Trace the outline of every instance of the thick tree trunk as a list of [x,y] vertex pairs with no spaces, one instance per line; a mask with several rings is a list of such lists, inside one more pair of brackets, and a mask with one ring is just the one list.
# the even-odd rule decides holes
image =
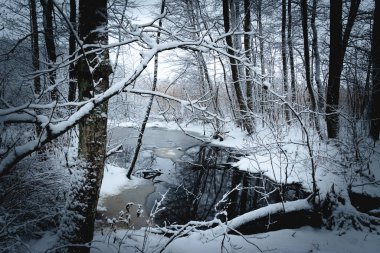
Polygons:
[[[237,63],[234,57],[229,57],[233,83],[239,106],[239,110],[242,117],[242,123],[246,131],[251,135],[254,131],[254,127],[248,112],[248,108],[242,92],[240,83],[239,78]],[[227,33],[231,32],[230,29],[230,19],[229,0],[223,0],[223,12],[224,24],[225,32]],[[226,36],[227,48],[227,53],[232,56],[234,56],[232,37],[231,35]]]
[[375,3],[374,21],[373,30],[372,53],[372,63],[373,67],[372,72],[372,104],[370,114],[370,135],[374,141],[379,140],[380,126],[380,0],[376,0]]
[[[53,0],[41,0],[41,4],[43,8],[43,19],[44,33],[45,43],[49,62],[48,71],[49,69],[48,76],[48,81],[49,85],[55,85],[56,72],[53,68],[56,61],[56,49],[54,40],[53,23]],[[58,93],[56,86],[51,93],[51,98],[53,101],[57,99]]]
[[302,27],[303,33],[304,49],[305,67],[305,71],[307,87],[309,93],[310,99],[311,109],[313,114],[313,118],[315,122],[315,127],[321,138],[321,134],[319,122],[318,118],[315,113],[316,109],[316,102],[314,93],[311,80],[310,71],[310,58],[309,51],[308,30],[308,25],[307,0],[301,0],[300,4],[301,4]]
[[[76,79],[75,67],[74,62],[71,62],[69,66],[69,84],[68,101],[73,101],[76,99],[77,83],[75,79]],[[77,26],[76,15],[76,0],[70,0],[70,21],[72,25],[72,27],[76,30]],[[69,49],[70,61],[73,61],[75,57],[74,54],[76,49],[76,45],[75,36],[71,30],[69,37]]]
[[288,6],[287,10],[288,16],[288,32],[287,37],[288,37],[287,41],[289,52],[290,75],[291,79],[291,92],[292,92],[291,96],[291,100],[294,105],[296,102],[296,90],[295,71],[294,56],[293,51],[293,47],[292,28],[292,13],[291,0],[288,0]]
[[336,138],[338,134],[339,128],[339,122],[338,107],[339,103],[340,81],[341,68],[340,64],[342,55],[342,0],[330,0],[330,45],[329,68],[329,74],[327,91],[326,100],[326,119],[328,138]]
[[330,0],[330,45],[329,68],[329,75],[326,99],[326,119],[328,138],[337,138],[339,131],[339,114],[338,110],[339,104],[340,82],[340,78],[343,67],[343,62],[351,31],[354,24],[361,0],[351,0],[351,3],[348,18],[344,33],[342,39],[342,0]]
[[[106,151],[107,123],[107,103],[103,103],[96,108],[89,116],[81,121],[79,125],[79,145],[78,154],[79,162],[77,166],[79,175],[73,183],[70,195],[71,200],[67,208],[67,214],[62,221],[60,233],[61,242],[71,244],[83,244],[91,242],[93,235],[95,216],[103,174]],[[77,64],[77,76],[79,88],[79,99],[82,101],[90,99],[106,90],[109,85],[109,76],[112,71],[110,66],[108,50],[104,50],[101,55],[89,54],[86,55],[87,59],[81,59]],[[79,35],[84,44],[100,44],[104,45],[108,44],[108,32],[104,29],[99,29],[107,25],[107,0],[101,0],[95,1],[89,0],[80,0],[79,5]],[[90,252],[88,247],[69,246],[69,252]],[[85,49],[90,50],[94,49],[92,46]],[[98,31],[94,32],[97,27]],[[91,72],[90,68],[94,68]]]
[[[288,97],[288,72],[287,61],[287,57],[286,28],[286,8],[287,8],[286,4],[286,0],[282,0],[282,15],[281,36],[282,45],[281,50],[282,59],[283,73],[283,90],[286,97]],[[284,104],[285,119],[288,124],[290,119],[288,107]]]
[[[29,2],[30,12],[30,16],[31,38],[32,58],[32,62],[33,70],[37,72],[40,68],[39,61],[39,50],[38,29],[37,25],[36,4],[36,0],[30,0]],[[35,94],[39,94],[41,93],[41,89],[40,76],[36,75],[33,80],[34,84],[34,92]]]

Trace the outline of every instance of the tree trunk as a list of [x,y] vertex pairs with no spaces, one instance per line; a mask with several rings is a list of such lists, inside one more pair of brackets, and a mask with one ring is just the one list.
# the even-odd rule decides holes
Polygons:
[[[153,104],[154,96],[151,96],[151,97],[148,104],[145,115],[139,134],[133,157],[127,173],[127,177],[130,179],[134,168],[136,164],[142,143],[142,139],[145,131],[146,125],[148,121],[150,114],[151,109]],[[154,71],[153,84],[152,91],[156,90],[157,83],[158,77],[157,79],[158,71],[158,52],[155,56],[154,61]],[[159,13],[163,14],[164,12],[165,4],[165,0],[162,0],[161,5],[161,12]],[[156,43],[159,44],[160,34],[160,30],[157,31]],[[159,22],[159,29],[162,27],[162,19],[160,19]]]
[[[229,57],[233,83],[239,106],[239,110],[242,117],[242,123],[244,127],[248,134],[253,134],[254,130],[253,124],[249,116],[248,111],[247,105],[242,92],[239,80],[238,70],[237,63],[234,57]],[[225,33],[230,33],[230,19],[229,0],[223,0],[223,13]],[[232,50],[233,46],[232,39],[232,35],[226,36],[227,48],[227,53],[232,56],[234,56],[234,51]]]
[[293,47],[292,28],[292,15],[291,0],[288,0],[288,7],[287,11],[288,15],[288,35],[287,33],[288,40],[287,40],[289,52],[289,56],[291,83],[291,92],[292,90],[291,99],[292,103],[295,104],[296,102],[296,90],[295,71],[294,60]]
[[314,54],[315,62],[315,79],[317,87],[318,96],[317,103],[318,108],[318,112],[322,112],[323,111],[324,101],[324,95],[321,78],[320,77],[320,62],[321,64],[320,57],[318,43],[318,35],[316,26],[315,22],[317,9],[317,0],[313,0],[312,14],[311,21],[311,26],[313,33],[312,46]]
[[[107,119],[107,101],[97,107],[88,117],[80,121],[79,126],[79,135],[78,162],[77,167],[79,176],[77,175],[73,182],[66,214],[61,223],[60,236],[61,242],[69,244],[85,244],[90,242],[93,238],[94,224],[96,211],[103,174],[106,155]],[[90,99],[106,90],[109,85],[109,76],[112,71],[109,60],[109,53],[105,49],[102,54],[86,54],[87,59],[82,58],[77,64],[77,76],[79,88],[79,100],[84,101]],[[104,29],[98,29],[107,25],[107,0],[101,0],[95,1],[89,0],[80,0],[79,5],[79,35],[84,44],[90,44],[94,45],[99,44],[104,45],[108,45],[108,32]],[[89,247],[68,246],[69,252],[89,252]],[[93,46],[85,48],[87,50],[94,50]],[[96,32],[93,31],[98,28]]]
[[[33,70],[37,72],[40,68],[39,61],[39,50],[38,29],[37,25],[36,4],[36,0],[30,0],[29,2],[30,12],[30,16],[31,38],[32,58],[32,62]],[[38,95],[41,93],[41,89],[40,76],[36,75],[33,80],[34,86],[34,93]]]
[[[282,0],[282,15],[281,36],[282,43],[281,52],[282,57],[283,75],[283,90],[286,97],[288,97],[288,77],[287,56],[287,49],[286,44],[287,46],[286,39],[286,0]],[[290,123],[289,121],[290,119],[288,107],[284,105],[285,118],[286,122]]]
[[[251,38],[250,34],[251,30],[251,17],[250,4],[250,0],[244,0],[244,10],[245,14],[244,23],[244,43],[245,55],[251,64],[252,63],[252,59],[251,55],[252,55],[250,44],[251,44]],[[252,113],[254,108],[253,97],[253,89],[250,70],[247,66],[246,68],[246,87],[247,105],[250,112]]]
[[374,141],[379,141],[380,123],[380,0],[376,0],[375,2],[374,23],[373,27],[372,54],[372,86],[373,84],[372,91],[372,104],[370,114],[370,135]]
[[338,108],[339,104],[340,82],[340,78],[343,67],[344,56],[347,48],[350,35],[357,13],[361,0],[351,0],[351,3],[348,18],[344,34],[342,39],[342,0],[330,0],[330,45],[329,68],[329,74],[326,98],[326,119],[328,138],[337,138],[339,131],[339,115]]
[[[47,53],[49,65],[48,66],[48,81],[49,85],[55,85],[56,72],[53,68],[56,61],[56,49],[54,40],[53,23],[53,0],[41,0],[41,4],[43,8],[43,18],[44,34],[45,42]],[[51,93],[51,97],[52,101],[57,100],[58,92],[56,87],[54,87]]]
[[336,138],[338,134],[339,126],[339,117],[338,112],[339,98],[340,82],[341,66],[340,66],[342,50],[342,0],[330,0],[330,44],[329,67],[329,74],[327,91],[326,100],[326,119],[328,138]]
[[[76,79],[75,66],[73,61],[75,57],[74,54],[76,49],[76,45],[75,36],[71,30],[69,37],[69,50],[70,60],[71,62],[69,66],[69,84],[68,101],[73,101],[76,99],[77,83],[75,79]],[[70,0],[70,21],[72,25],[72,27],[76,30],[77,26],[76,15],[76,0]]]
[[315,126],[317,131],[321,137],[320,125],[319,124],[318,118],[315,113],[316,109],[316,102],[310,76],[310,58],[309,51],[308,30],[308,25],[307,0],[301,0],[300,4],[301,4],[302,27],[303,33],[304,49],[305,67],[305,71],[307,87],[309,94],[310,98],[311,108],[313,114],[313,118],[315,122]]
[[263,29],[262,20],[262,0],[258,0],[257,3],[257,17],[259,36],[259,43],[260,55],[261,75],[261,90],[260,88],[261,94],[261,103],[262,123],[262,127],[264,127],[265,121],[264,115],[266,99],[267,97],[265,86],[266,85],[264,85],[266,72],[265,69],[264,47]]

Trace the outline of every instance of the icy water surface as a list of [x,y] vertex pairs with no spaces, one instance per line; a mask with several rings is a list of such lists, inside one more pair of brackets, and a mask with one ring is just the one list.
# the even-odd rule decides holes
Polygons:
[[[231,167],[231,163],[237,161],[237,154],[232,150],[204,145],[200,141],[185,135],[182,131],[169,130],[161,128],[148,128],[145,133],[142,150],[136,168],[135,175],[141,177],[147,176],[151,178],[133,189],[125,189],[119,195],[105,198],[103,204],[108,210],[102,213],[103,217],[112,217],[119,218],[121,210],[125,219],[126,205],[130,203],[127,208],[130,220],[128,226],[136,228],[155,225],[183,224],[191,220],[210,220],[217,216],[224,219],[227,213],[229,219],[241,214],[272,203],[287,199],[296,199],[305,197],[306,193],[297,185],[288,185],[286,194],[281,195],[280,190],[285,188],[273,182],[260,174],[251,174],[239,171]],[[111,161],[117,166],[124,167],[131,159],[138,134],[137,130],[130,128],[115,128],[109,138],[112,144],[124,143],[124,152],[115,156]],[[164,208],[152,215],[159,200]]]

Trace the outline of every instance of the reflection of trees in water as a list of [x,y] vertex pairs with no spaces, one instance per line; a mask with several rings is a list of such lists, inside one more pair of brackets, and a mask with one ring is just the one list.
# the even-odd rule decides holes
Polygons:
[[[161,225],[165,222],[170,224],[174,223],[183,224],[191,220],[208,220],[213,219],[216,214],[221,211],[226,210],[230,219],[244,213],[267,205],[273,203],[281,201],[280,189],[287,189],[288,193],[283,195],[286,200],[302,198],[305,195],[300,186],[295,184],[282,187],[259,173],[254,174],[240,171],[225,165],[232,161],[236,161],[233,154],[227,150],[216,147],[202,146],[199,151],[194,157],[193,161],[197,158],[197,164],[184,162],[176,164],[175,175],[176,182],[170,182],[170,190],[165,199],[163,204],[167,208],[156,216],[156,223]],[[226,202],[219,203],[225,194],[239,185],[238,190],[233,191],[229,194]]]

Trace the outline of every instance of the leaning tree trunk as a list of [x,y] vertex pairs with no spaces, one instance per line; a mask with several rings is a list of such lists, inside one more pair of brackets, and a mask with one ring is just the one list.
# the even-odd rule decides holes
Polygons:
[[[127,176],[130,179],[135,166],[137,161],[141,146],[142,146],[142,141],[147,123],[150,115],[151,109],[153,104],[154,96],[152,95],[149,101],[145,114],[144,118],[139,134],[137,142],[132,160],[130,165],[128,169]],[[154,60],[154,73],[152,91],[155,91],[156,89],[158,78],[158,53],[156,53]],[[162,19],[160,19],[159,22],[159,29],[157,33],[156,42],[158,45],[159,43],[161,31],[160,30],[162,26]],[[161,14],[164,14],[165,6],[165,0],[162,0],[161,5]]]
[[[107,101],[97,107],[94,111],[79,123],[79,136],[78,161],[76,173],[78,174],[73,182],[66,214],[61,223],[60,236],[61,242],[68,244],[82,245],[91,242],[93,235],[96,210],[103,173],[106,154],[107,120]],[[107,50],[103,50],[101,54],[89,53],[77,63],[77,77],[79,88],[79,100],[85,101],[105,91],[109,85],[109,76],[112,71],[109,61],[109,54]],[[98,29],[107,26],[107,0],[79,0],[79,35],[84,44],[99,45],[104,45],[108,44],[108,34],[106,29]],[[68,246],[69,252],[89,252],[89,248],[86,245],[81,247],[75,246]],[[95,46],[84,47],[87,51],[94,50]]]
[[375,3],[374,22],[373,29],[372,52],[372,63],[373,67],[372,72],[373,70],[372,81],[373,85],[372,90],[372,104],[370,114],[370,135],[374,141],[379,140],[380,124],[380,0],[376,0]]
[[[232,38],[231,34],[226,36],[227,48],[227,52],[230,56],[229,58],[232,75],[233,83],[239,107],[239,110],[242,117],[242,123],[246,131],[251,135],[254,131],[254,127],[251,118],[249,117],[248,108],[241,89],[239,78],[237,63],[234,57],[234,51],[232,50],[233,46]],[[227,33],[231,32],[230,29],[230,19],[229,0],[223,0],[223,17],[225,32]]]

